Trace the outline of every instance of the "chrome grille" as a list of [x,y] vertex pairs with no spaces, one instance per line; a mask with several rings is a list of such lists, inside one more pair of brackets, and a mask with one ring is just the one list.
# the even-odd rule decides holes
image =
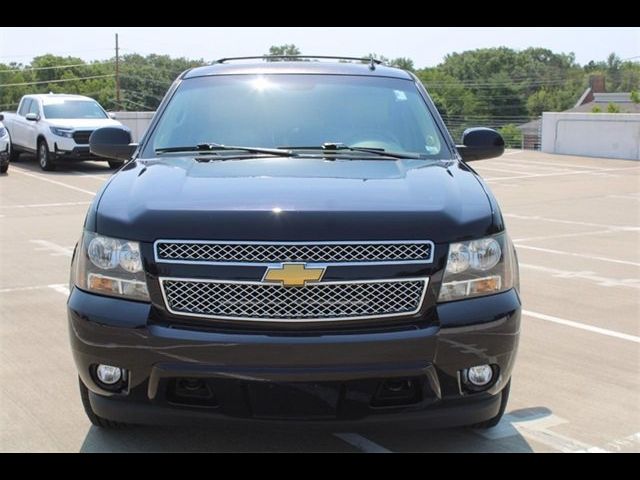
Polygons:
[[289,262],[326,263],[375,263],[414,262],[432,262],[433,243],[428,241],[384,242],[369,242],[287,243],[214,242],[198,241],[180,241],[158,240],[156,244],[156,260],[170,262],[263,264]]
[[428,282],[426,278],[413,279],[339,282],[325,282],[310,284],[304,287],[287,287],[251,282],[231,282],[190,279],[162,278],[160,281],[168,310],[173,314],[236,320],[301,321],[330,320],[348,320],[413,314],[420,310]]

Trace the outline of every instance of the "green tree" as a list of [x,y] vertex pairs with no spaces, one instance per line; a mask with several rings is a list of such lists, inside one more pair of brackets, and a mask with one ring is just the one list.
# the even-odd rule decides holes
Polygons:
[[567,101],[560,102],[548,95],[532,100],[532,108],[528,108],[527,102],[528,97],[544,87],[548,90],[563,90],[562,98],[572,97],[575,101],[586,85],[584,72],[576,62],[573,54],[557,54],[547,49],[533,48],[517,51],[505,47],[480,49],[447,55],[438,69],[457,79],[473,92],[481,103],[486,114],[493,117],[504,116],[525,116],[540,109],[540,105],[567,103]]
[[[120,72],[121,98],[119,105],[116,101],[115,63],[113,58],[104,61],[86,62],[76,57],[63,57],[48,54],[35,57],[28,65],[18,64],[0,65],[0,93],[0,109],[15,109],[22,95],[30,93],[72,93],[84,95],[94,98],[107,109],[146,110],[155,110],[170,85],[181,72],[191,67],[204,64],[203,60],[191,60],[183,58],[171,58],[165,55],[153,55],[143,56],[135,54],[122,56]],[[14,85],[25,83],[28,85]]]
[[286,61],[299,60],[295,56],[301,55],[300,49],[294,44],[286,44],[278,46],[271,46],[269,49],[269,53],[265,55],[265,57],[272,56],[281,56],[286,57],[281,59],[266,58],[267,61],[276,61],[281,60]]
[[399,68],[410,71],[414,71],[415,69],[414,64],[412,59],[405,57],[399,57],[394,59],[393,59],[390,64],[391,66]]
[[563,111],[572,107],[575,103],[577,98],[573,89],[569,88],[552,89],[543,87],[529,96],[526,103],[529,115],[534,116],[539,116],[545,111]]
[[372,58],[380,61],[385,65],[386,65],[411,71],[415,71],[415,68],[413,60],[407,57],[398,57],[394,59],[391,59],[383,55],[375,53],[370,53],[363,56],[362,59],[368,59]]
[[517,127],[515,124],[507,124],[497,130],[502,136],[505,142],[505,146],[508,148],[522,148],[522,140],[523,136],[521,131]]
[[487,119],[475,94],[456,79],[436,68],[427,68],[416,71],[416,74],[426,88],[454,139],[459,139],[465,127],[484,124]]

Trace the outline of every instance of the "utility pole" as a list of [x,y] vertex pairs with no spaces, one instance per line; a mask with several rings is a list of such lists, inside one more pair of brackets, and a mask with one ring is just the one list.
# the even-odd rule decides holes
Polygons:
[[119,51],[118,36],[118,32],[115,35],[115,70],[116,92],[116,100],[119,108],[121,108],[120,103],[120,89],[119,66]]

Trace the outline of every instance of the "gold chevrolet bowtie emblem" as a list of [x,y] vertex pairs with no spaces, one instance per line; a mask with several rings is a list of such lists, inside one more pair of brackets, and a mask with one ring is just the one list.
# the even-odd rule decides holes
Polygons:
[[263,282],[277,282],[286,287],[301,287],[305,286],[307,282],[317,282],[321,280],[325,272],[325,267],[308,267],[303,263],[288,263],[278,267],[269,267],[266,272],[263,278]]

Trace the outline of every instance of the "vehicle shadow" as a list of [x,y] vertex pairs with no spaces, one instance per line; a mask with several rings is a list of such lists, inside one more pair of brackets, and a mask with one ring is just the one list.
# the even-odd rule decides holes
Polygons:
[[42,174],[53,175],[66,175],[79,173],[90,174],[106,174],[108,175],[116,171],[110,169],[106,161],[62,161],[56,164],[56,170],[52,171],[45,171],[41,169],[34,155],[23,153],[18,161],[11,162],[9,170],[14,166]]
[[[181,427],[133,426],[110,430],[90,427],[79,452],[356,452],[361,450],[338,438],[335,434],[344,432],[328,427],[309,427],[279,423],[272,425],[231,425],[207,427]],[[369,441],[393,452],[533,452],[533,448],[511,423],[550,415],[549,409],[537,407],[512,412],[504,417],[498,426],[488,430],[478,430],[470,428],[436,429],[406,429],[383,427],[358,429],[357,433]]]

